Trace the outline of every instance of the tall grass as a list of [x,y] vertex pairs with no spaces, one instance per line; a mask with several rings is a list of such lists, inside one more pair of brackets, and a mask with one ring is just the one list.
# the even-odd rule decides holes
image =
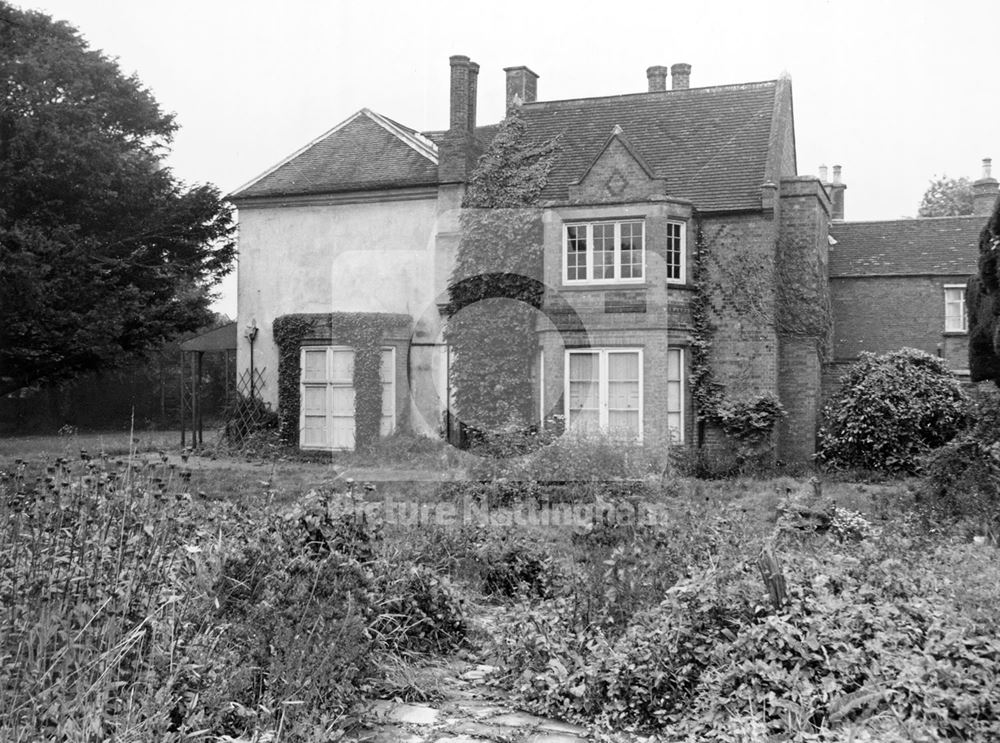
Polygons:
[[180,493],[187,478],[169,469],[161,473],[155,466],[137,470],[129,460],[92,459],[84,452],[79,466],[57,457],[36,477],[23,462],[0,476],[0,739],[7,741],[139,739],[163,738],[179,713],[174,693],[185,643],[202,629],[191,625],[194,605],[206,597],[190,590],[204,556],[192,560],[201,548],[190,542],[195,532],[189,496]]

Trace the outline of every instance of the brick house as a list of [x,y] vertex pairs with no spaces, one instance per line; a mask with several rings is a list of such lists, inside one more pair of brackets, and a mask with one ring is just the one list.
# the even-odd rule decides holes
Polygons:
[[961,378],[969,379],[968,330],[965,301],[966,281],[977,269],[979,234],[992,210],[998,194],[998,181],[991,176],[991,161],[985,158],[981,178],[974,182],[974,214],[966,216],[859,222],[833,221],[829,273],[834,315],[833,354],[826,376],[829,389],[843,366],[855,360],[861,351],[888,352],[905,346],[917,348],[942,357]]
[[[551,322],[539,322],[536,379],[539,418],[563,414],[570,426],[624,431],[652,445],[712,443],[719,432],[698,425],[691,392],[692,348],[705,342],[694,325],[693,308],[701,301],[711,320],[709,364],[713,380],[731,400],[773,393],[788,411],[775,438],[778,456],[791,462],[812,456],[822,395],[823,363],[884,342],[852,297],[872,296],[886,280],[902,295],[914,281],[944,281],[937,296],[941,311],[962,265],[956,241],[953,274],[945,259],[929,256],[919,278],[907,265],[902,236],[884,258],[869,260],[871,230],[843,220],[844,188],[837,168],[833,182],[797,174],[790,79],[698,88],[690,86],[690,65],[648,68],[645,92],[563,101],[538,101],[538,75],[526,67],[506,68],[507,109],[517,105],[532,138],[560,137],[559,149],[539,207],[545,238],[544,279]],[[450,405],[442,310],[459,240],[459,213],[466,181],[497,128],[476,123],[478,65],[463,56],[452,56],[449,129],[422,133],[364,109],[232,194],[240,220],[239,318],[241,371],[249,368],[252,347],[264,400],[284,411],[303,448],[352,449],[368,384],[381,389],[378,429],[436,434]],[[357,375],[354,362],[361,358],[352,318],[362,318],[376,333],[379,371],[367,361],[371,381]],[[290,317],[302,320],[292,341],[274,334]],[[556,306],[580,320],[576,327],[560,326]],[[940,342],[958,339],[938,329]],[[831,305],[837,319],[823,324]]]

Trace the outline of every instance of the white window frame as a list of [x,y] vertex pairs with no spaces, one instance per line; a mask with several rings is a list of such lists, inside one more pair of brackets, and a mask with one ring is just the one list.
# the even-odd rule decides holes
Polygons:
[[[328,451],[349,451],[351,447],[336,447],[332,446],[333,423],[333,394],[333,388],[348,388],[354,391],[354,378],[333,379],[333,365],[334,351],[349,351],[356,355],[355,349],[349,346],[337,345],[307,345],[300,348],[300,379],[299,392],[300,398],[299,433],[300,449]],[[303,443],[306,418],[305,399],[307,387],[321,387],[325,388],[327,428],[328,440],[321,445],[307,445]],[[396,351],[394,346],[381,346],[380,351],[380,365],[382,352],[390,351],[391,382],[388,386],[392,405],[390,433],[395,431],[397,421],[396,388]],[[323,380],[306,381],[306,353],[324,351],[325,355],[324,365],[325,371]],[[380,436],[388,435],[382,432],[382,420],[383,416],[380,411]],[[352,421],[356,419],[356,409],[351,414]],[[383,388],[383,403],[385,398],[385,388]]]
[[616,353],[638,353],[638,379],[639,401],[638,411],[639,415],[638,431],[635,439],[636,443],[642,443],[645,422],[644,409],[644,356],[642,347],[594,347],[592,348],[582,348],[566,349],[564,359],[564,415],[567,428],[571,426],[570,403],[570,357],[574,354],[598,354],[598,406],[599,428],[602,433],[608,433],[609,407],[608,402],[608,355]]
[[[687,248],[686,244],[687,234],[687,225],[683,222],[670,220],[666,223],[668,230],[672,227],[676,227],[678,233],[679,247],[679,254],[678,277],[667,277],[666,283],[671,284],[686,284],[686,268]],[[670,263],[668,259],[670,234],[667,235],[668,244],[664,246],[664,257],[666,270],[669,272],[670,268]]]
[[[390,420],[389,429],[386,433],[381,430],[382,422],[382,418],[387,417],[380,413],[380,436],[383,437],[391,435],[396,431],[397,420],[396,391],[396,349],[392,346],[384,346],[380,348],[380,352],[390,351],[390,357],[389,368],[390,372],[388,385],[383,384],[382,396],[383,408],[385,403],[386,395],[386,387],[388,387],[388,398],[392,403],[392,412],[388,417]],[[381,366],[380,368],[380,383],[381,381]]]
[[[944,284],[945,320],[944,333],[964,333],[968,332],[968,317],[965,300],[965,292],[966,286],[963,284]],[[956,304],[960,307],[960,314],[958,326],[954,323],[956,318],[955,314],[949,314],[949,307]],[[957,299],[949,299],[949,292],[953,292],[957,293]]]
[[[646,226],[644,218],[628,219],[565,222],[563,226],[562,265],[562,284],[567,285],[593,285],[644,284],[646,280]],[[637,223],[641,225],[642,244],[640,254],[641,277],[621,278],[621,226],[627,223]],[[595,225],[614,225],[614,278],[594,279],[594,242],[593,233]],[[586,279],[568,279],[568,254],[569,242],[568,233],[571,228],[585,228],[587,237],[586,261]]]
[[[685,441],[686,407],[686,397],[685,393],[686,387],[685,352],[684,348],[672,346],[667,348],[668,358],[668,371],[669,369],[669,355],[677,352],[679,378],[674,380],[667,376],[666,383],[679,382],[679,407],[675,410],[670,408],[668,393],[666,406],[667,418],[667,434],[670,444],[677,445],[682,445]],[[672,438],[670,426],[670,416],[675,413],[679,415],[680,423],[677,429],[677,439]]]

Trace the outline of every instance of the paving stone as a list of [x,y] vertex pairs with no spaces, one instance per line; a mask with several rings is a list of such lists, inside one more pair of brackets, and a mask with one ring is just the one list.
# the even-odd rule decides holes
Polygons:
[[454,734],[466,736],[477,736],[483,738],[491,739],[495,737],[507,735],[509,731],[494,726],[472,721],[460,721],[453,725],[448,727],[448,732]]
[[441,737],[434,740],[434,743],[495,743],[491,738],[486,738],[472,737],[464,735],[460,735],[452,737]]
[[507,727],[530,728],[536,728],[547,721],[546,719],[525,713],[517,712],[497,716],[486,721],[491,724],[502,725]]
[[581,726],[556,720],[546,720],[539,725],[541,730],[546,731],[557,732],[585,736],[587,733],[587,729]]
[[369,714],[379,719],[408,724],[425,725],[435,724],[438,714],[438,710],[426,705],[402,704],[381,700],[374,703],[371,708]]
[[524,739],[523,743],[586,743],[586,739],[575,735],[551,732],[549,733],[542,732],[533,734]]

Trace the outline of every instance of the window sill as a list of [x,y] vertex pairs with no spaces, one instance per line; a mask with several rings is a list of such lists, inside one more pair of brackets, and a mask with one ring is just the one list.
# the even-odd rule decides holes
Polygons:
[[963,336],[968,336],[968,330],[963,330],[961,331],[943,331],[942,335],[946,337]]
[[581,282],[563,283],[560,288],[561,291],[586,290],[602,290],[635,289],[644,290],[649,288],[649,284],[644,280],[637,281],[594,282]]

